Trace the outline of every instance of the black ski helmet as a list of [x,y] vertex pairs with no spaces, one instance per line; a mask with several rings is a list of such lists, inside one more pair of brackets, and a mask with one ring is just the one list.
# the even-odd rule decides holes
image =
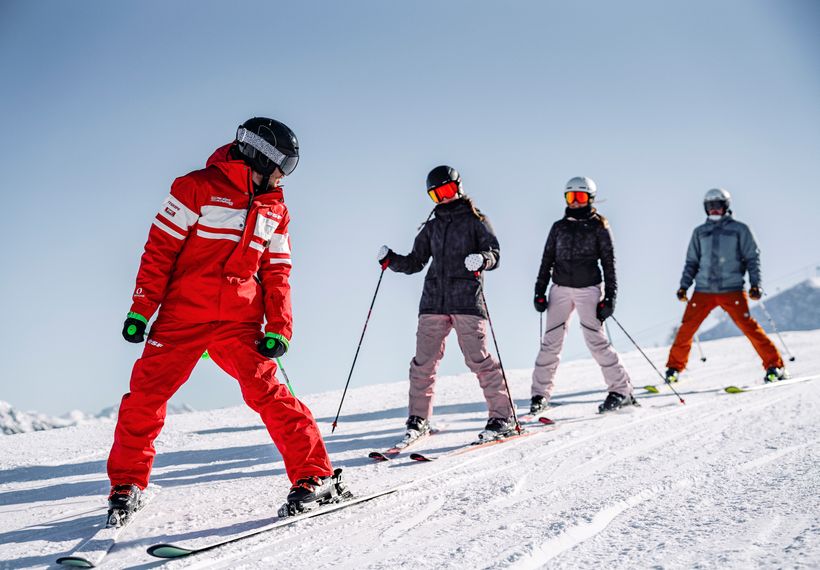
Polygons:
[[256,172],[266,177],[271,175],[277,166],[285,176],[291,174],[298,164],[299,156],[299,145],[294,133],[287,126],[280,122],[269,118],[256,117],[248,120],[238,127],[236,137],[236,147],[239,154],[246,164]]
[[450,182],[454,182],[457,184],[460,196],[462,191],[461,177],[457,170],[447,165],[442,165],[436,167],[429,172],[426,180],[427,192]]

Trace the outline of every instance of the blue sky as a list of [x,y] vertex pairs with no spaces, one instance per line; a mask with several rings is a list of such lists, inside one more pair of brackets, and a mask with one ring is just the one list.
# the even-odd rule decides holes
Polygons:
[[[461,170],[466,190],[495,225],[502,247],[502,266],[487,277],[487,296],[505,364],[511,368],[531,367],[537,348],[538,318],[530,302],[546,231],[563,214],[562,186],[571,176],[586,175],[598,181],[600,209],[610,220],[615,234],[620,286],[616,317],[648,346],[664,339],[683,311],[674,298],[691,229],[704,219],[700,201],[705,190],[719,185],[733,192],[735,215],[753,227],[763,251],[764,283],[771,291],[805,276],[818,261],[820,118],[820,6],[811,0],[706,2],[343,2],[76,2],[7,0],[0,5],[0,114],[0,185],[5,205],[0,237],[3,326],[0,330],[0,398],[18,407],[55,413],[74,408],[96,410],[119,400],[140,349],[121,340],[120,331],[148,228],[174,177],[203,166],[211,151],[232,138],[237,124],[254,115],[272,116],[290,125],[300,139],[302,156],[298,169],[284,183],[293,221],[295,333],[285,364],[299,394],[339,388],[344,384],[379,270],[374,258],[382,243],[405,253],[432,206],[423,189],[428,169],[445,162]],[[352,384],[405,380],[412,352],[422,276],[386,275]],[[204,409],[240,403],[239,388],[211,362],[203,362],[175,399]],[[467,371],[453,337],[440,373]],[[564,348],[567,358],[586,354],[577,329]]]

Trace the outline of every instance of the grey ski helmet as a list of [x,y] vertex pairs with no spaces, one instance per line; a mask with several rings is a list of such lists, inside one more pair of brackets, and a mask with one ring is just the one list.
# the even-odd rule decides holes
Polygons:
[[709,210],[718,207],[722,207],[725,213],[730,211],[731,201],[731,196],[729,192],[721,188],[714,188],[707,191],[704,197],[703,203],[705,212],[709,215]]
[[585,192],[589,194],[590,202],[594,201],[597,191],[597,184],[590,178],[581,176],[583,177],[575,177],[571,179],[566,183],[564,193],[571,192]]

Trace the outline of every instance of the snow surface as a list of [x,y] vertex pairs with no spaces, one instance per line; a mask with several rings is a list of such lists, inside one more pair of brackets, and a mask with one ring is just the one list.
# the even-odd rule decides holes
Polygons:
[[[702,364],[696,357],[678,387],[688,402],[683,406],[663,386],[659,395],[641,397],[641,407],[599,417],[594,413],[605,392],[599,369],[592,361],[573,361],[560,367],[552,417],[559,423],[557,429],[425,465],[403,458],[377,465],[365,457],[370,450],[388,448],[402,432],[406,411],[406,382],[351,389],[336,434],[329,431],[341,392],[304,397],[318,418],[336,467],[342,467],[352,490],[364,495],[408,480],[416,483],[394,494],[187,559],[165,563],[166,568],[650,568],[819,568],[820,560],[820,380],[735,395],[703,389],[760,382],[760,364],[745,338],[732,338],[703,344],[709,360]],[[146,546],[159,542],[206,541],[246,531],[270,522],[289,488],[279,458],[258,418],[248,409],[234,408],[172,415],[157,442],[158,454],[152,481],[160,492],[122,536],[102,567],[152,568],[163,563],[146,555]],[[80,544],[104,518],[106,492],[105,461],[112,438],[113,420],[102,419],[63,429],[0,437],[0,568],[45,568]],[[487,414],[476,379],[468,375],[440,378],[435,421],[443,431],[426,442],[425,451],[436,454],[468,442],[482,428]],[[784,334],[798,360],[790,365],[793,375],[820,373],[820,331]],[[660,381],[641,355],[634,352],[623,355],[636,387]],[[529,370],[508,373],[520,406],[529,401]],[[660,368],[666,348],[647,351]]]

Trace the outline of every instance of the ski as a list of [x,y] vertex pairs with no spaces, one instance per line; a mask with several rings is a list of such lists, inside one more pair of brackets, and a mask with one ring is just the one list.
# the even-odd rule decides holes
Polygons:
[[57,559],[56,563],[65,566],[84,568],[92,568],[97,567],[116,544],[119,537],[123,530],[128,527],[131,523],[153,498],[156,493],[156,488],[150,493],[143,494],[143,500],[138,510],[134,511],[121,526],[108,526],[108,521],[89,538],[68,555]]
[[368,454],[369,458],[377,462],[389,461],[408,449],[415,446],[421,442],[426,440],[431,436],[438,433],[439,429],[431,429],[430,431],[410,441],[404,440],[401,441],[389,449],[382,451],[373,451]]
[[417,462],[431,462],[442,458],[461,455],[475,450],[482,449],[528,437],[547,431],[547,428],[558,427],[554,421],[547,418],[540,418],[538,426],[534,426],[529,429],[508,436],[486,441],[487,442],[475,441],[468,444],[437,455],[426,455],[419,453],[411,453],[410,459]]
[[551,412],[551,406],[547,406],[546,408],[535,414],[529,413],[519,417],[519,422],[528,424],[535,422],[540,422],[540,419],[545,417],[547,413]]
[[723,388],[723,391],[730,394],[744,393],[746,392],[777,387],[779,386],[790,385],[813,380],[819,378],[820,378],[820,374],[803,376],[767,383],[743,386],[737,386],[731,385]]
[[406,483],[371,494],[355,497],[335,503],[319,507],[313,510],[300,514],[283,518],[279,517],[275,519],[270,523],[256,529],[225,539],[196,546],[190,543],[169,544],[163,543],[150,546],[147,550],[148,554],[154,557],[168,559],[182,558],[208,551],[271,531],[280,528],[296,524],[304,520],[328,514],[391,494],[406,486]]

